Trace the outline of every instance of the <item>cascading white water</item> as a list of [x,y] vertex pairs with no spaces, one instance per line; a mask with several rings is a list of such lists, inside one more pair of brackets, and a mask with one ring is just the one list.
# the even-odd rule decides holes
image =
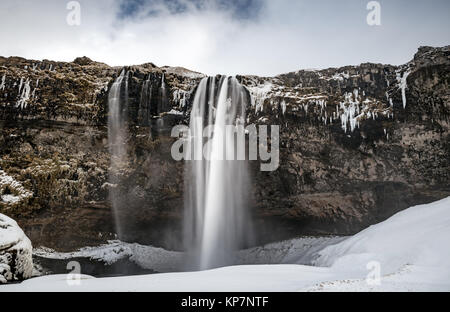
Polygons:
[[151,78],[153,77],[149,74],[147,78],[144,82],[142,86],[140,98],[140,102],[138,114],[138,120],[139,124],[143,126],[147,126],[150,124],[151,116],[151,108],[153,88],[152,82]]
[[121,201],[117,190],[120,180],[118,173],[121,167],[125,164],[126,160],[127,147],[126,146],[126,136],[127,134],[125,122],[125,116],[126,104],[128,100],[128,74],[124,69],[111,87],[108,98],[108,107],[109,111],[108,118],[108,136],[109,150],[111,158],[109,181],[111,186],[109,195],[113,208],[115,218],[116,228],[119,238],[122,234],[121,219],[120,215]]
[[[193,160],[188,161],[186,175],[186,204],[185,229],[186,247],[190,252],[190,266],[194,269],[208,269],[233,264],[235,252],[245,244],[250,229],[245,200],[247,192],[247,172],[245,160],[230,160],[235,158],[235,136],[227,131],[227,126],[244,125],[246,113],[247,94],[243,86],[234,78],[223,77],[218,80],[212,77],[202,79],[199,85],[194,99],[190,124],[190,136],[186,155],[192,155]],[[203,131],[208,125],[213,131],[203,138]]]
[[169,103],[167,95],[167,87],[165,79],[165,73],[163,73],[161,78],[160,89],[159,91],[160,95],[160,99],[158,105],[158,109],[157,113],[159,114],[166,111],[169,107]]
[[[124,105],[121,105],[122,98],[127,102],[128,94],[128,75],[123,69],[120,75],[113,84],[109,92],[108,101],[109,114],[108,117],[108,132],[109,146],[111,157],[119,160],[122,159],[125,154],[124,133],[124,117],[123,111]],[[125,84],[124,91],[124,96],[122,96],[122,84]]]

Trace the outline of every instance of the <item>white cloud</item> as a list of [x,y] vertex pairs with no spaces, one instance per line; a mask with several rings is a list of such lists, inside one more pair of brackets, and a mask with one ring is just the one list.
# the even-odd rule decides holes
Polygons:
[[212,6],[203,10],[193,7],[180,14],[161,13],[156,16],[121,20],[117,18],[118,2],[113,0],[80,1],[82,17],[80,27],[69,27],[66,22],[66,0],[29,1],[3,0],[0,4],[0,55],[6,56],[17,55],[28,58],[70,61],[76,57],[85,55],[95,60],[114,65],[127,65],[152,62],[160,66],[165,65],[182,66],[209,74],[249,74],[272,75],[304,68],[320,68],[365,62],[402,63],[409,60],[419,45],[425,44],[438,45],[448,44],[447,23],[438,11],[434,17],[430,10],[420,24],[406,23],[414,17],[401,11],[400,7],[392,5],[383,5],[383,26],[377,28],[366,26],[366,2],[353,0],[339,1],[315,1],[265,0],[257,19],[233,19],[232,12]]

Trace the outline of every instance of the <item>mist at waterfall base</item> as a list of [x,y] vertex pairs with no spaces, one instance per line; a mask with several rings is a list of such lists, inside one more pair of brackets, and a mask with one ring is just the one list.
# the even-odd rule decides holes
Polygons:
[[[236,151],[236,138],[224,135],[226,127],[232,125],[244,125],[246,118],[246,107],[250,100],[249,92],[234,78],[222,76],[203,78],[198,85],[192,104],[190,123],[190,129],[192,136],[189,141],[187,152],[202,153],[204,146],[208,146],[204,160],[185,161],[184,216],[181,234],[186,257],[182,270],[202,270],[235,264],[237,251],[251,245],[253,236],[251,221],[249,217],[247,198],[249,193],[249,179],[246,160],[220,160],[224,159],[237,159],[229,156]],[[124,177],[130,161],[127,142],[129,137],[128,108],[129,103],[128,90],[131,73],[124,68],[110,88],[108,100],[108,140],[111,159],[108,185],[109,197],[112,206],[118,238],[124,241],[133,242],[135,238],[136,216],[152,207],[141,207],[132,195],[133,181]],[[141,89],[141,96],[138,114],[138,123],[151,129],[157,126],[160,120],[156,118],[156,124],[150,120],[159,114],[168,101],[164,73],[159,81],[158,90],[154,91],[156,77],[150,75],[144,82]],[[203,129],[209,125],[213,130],[208,137],[202,137]],[[146,229],[138,229],[141,235],[146,235]],[[157,104],[152,97],[156,91],[158,98]],[[162,229],[161,236],[168,235]],[[221,153],[225,153],[227,157],[222,157]],[[153,139],[151,134],[149,140]]]
[[[247,246],[251,239],[252,228],[247,208],[247,201],[249,180],[246,160],[224,160],[235,159],[236,145],[237,139],[233,136],[227,135],[225,128],[231,125],[244,125],[246,118],[246,108],[249,96],[245,89],[235,78],[221,77],[209,77],[202,80],[198,87],[193,101],[190,122],[190,129],[187,147],[186,155],[197,155],[186,162],[185,189],[184,241],[188,256],[186,263],[186,269],[203,270],[234,264],[236,251]],[[208,137],[203,137],[205,126],[210,126],[213,130]]]

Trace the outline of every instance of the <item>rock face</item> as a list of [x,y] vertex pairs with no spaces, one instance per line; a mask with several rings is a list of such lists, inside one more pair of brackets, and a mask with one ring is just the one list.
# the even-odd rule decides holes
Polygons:
[[32,246],[30,241],[15,221],[0,213],[0,283],[6,283],[10,281],[17,281],[29,278],[32,276],[33,269],[32,252]]
[[[260,172],[260,162],[251,162],[252,187],[249,196],[256,223],[256,237],[265,242],[306,234],[352,234],[371,224],[384,220],[402,209],[450,196],[450,133],[449,128],[450,106],[450,48],[421,47],[411,62],[401,66],[373,64],[312,71],[300,71],[272,77],[238,76],[238,80],[246,87],[252,100],[248,108],[248,123],[259,125],[280,125],[280,168],[274,172]],[[19,58],[0,58],[0,122],[2,129],[0,136],[0,210],[19,220],[28,236],[37,244],[64,250],[100,243],[114,237],[114,224],[107,193],[111,187],[117,188],[125,203],[121,217],[127,219],[124,240],[180,249],[180,226],[183,215],[183,163],[172,160],[170,150],[174,139],[170,137],[170,129],[177,124],[188,124],[191,104],[197,85],[204,75],[178,67],[158,67],[151,63],[128,67],[128,103],[125,108],[128,122],[128,164],[119,172],[121,185],[110,185],[108,178],[110,159],[107,140],[108,90],[123,68],[113,67],[82,57],[71,63],[26,60]]]
[[450,103],[449,98],[450,58],[449,47],[439,49],[422,47],[410,63],[398,67],[374,64],[317,71],[301,71],[267,79],[255,78],[247,80],[256,101],[254,105],[256,112],[251,121],[282,125],[280,170],[267,174],[255,171],[258,185],[255,196],[258,210],[270,220],[278,219],[283,224],[280,228],[295,232],[297,228],[312,229],[329,233],[331,228],[337,234],[352,233],[367,226],[384,220],[393,214],[411,205],[445,197],[449,193],[450,142],[449,123]]

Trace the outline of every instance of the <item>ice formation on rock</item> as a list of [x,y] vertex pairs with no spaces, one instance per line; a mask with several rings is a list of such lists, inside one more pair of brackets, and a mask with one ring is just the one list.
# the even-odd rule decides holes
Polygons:
[[[24,84],[22,78],[20,84],[19,89],[19,93],[20,95],[16,105],[16,107],[20,107],[22,109],[26,108],[30,99],[31,95],[31,91],[30,82],[28,78],[25,82]],[[22,85],[23,85],[23,89],[21,93],[20,92],[21,88],[22,90]]]
[[0,90],[4,91],[5,89],[6,78],[6,74],[4,74],[2,78],[2,80],[0,86]]
[[397,72],[397,81],[399,85],[402,95],[403,108],[406,108],[407,101],[406,97],[407,79],[411,72],[412,71],[408,70],[402,74],[404,75],[402,77],[400,71]]

